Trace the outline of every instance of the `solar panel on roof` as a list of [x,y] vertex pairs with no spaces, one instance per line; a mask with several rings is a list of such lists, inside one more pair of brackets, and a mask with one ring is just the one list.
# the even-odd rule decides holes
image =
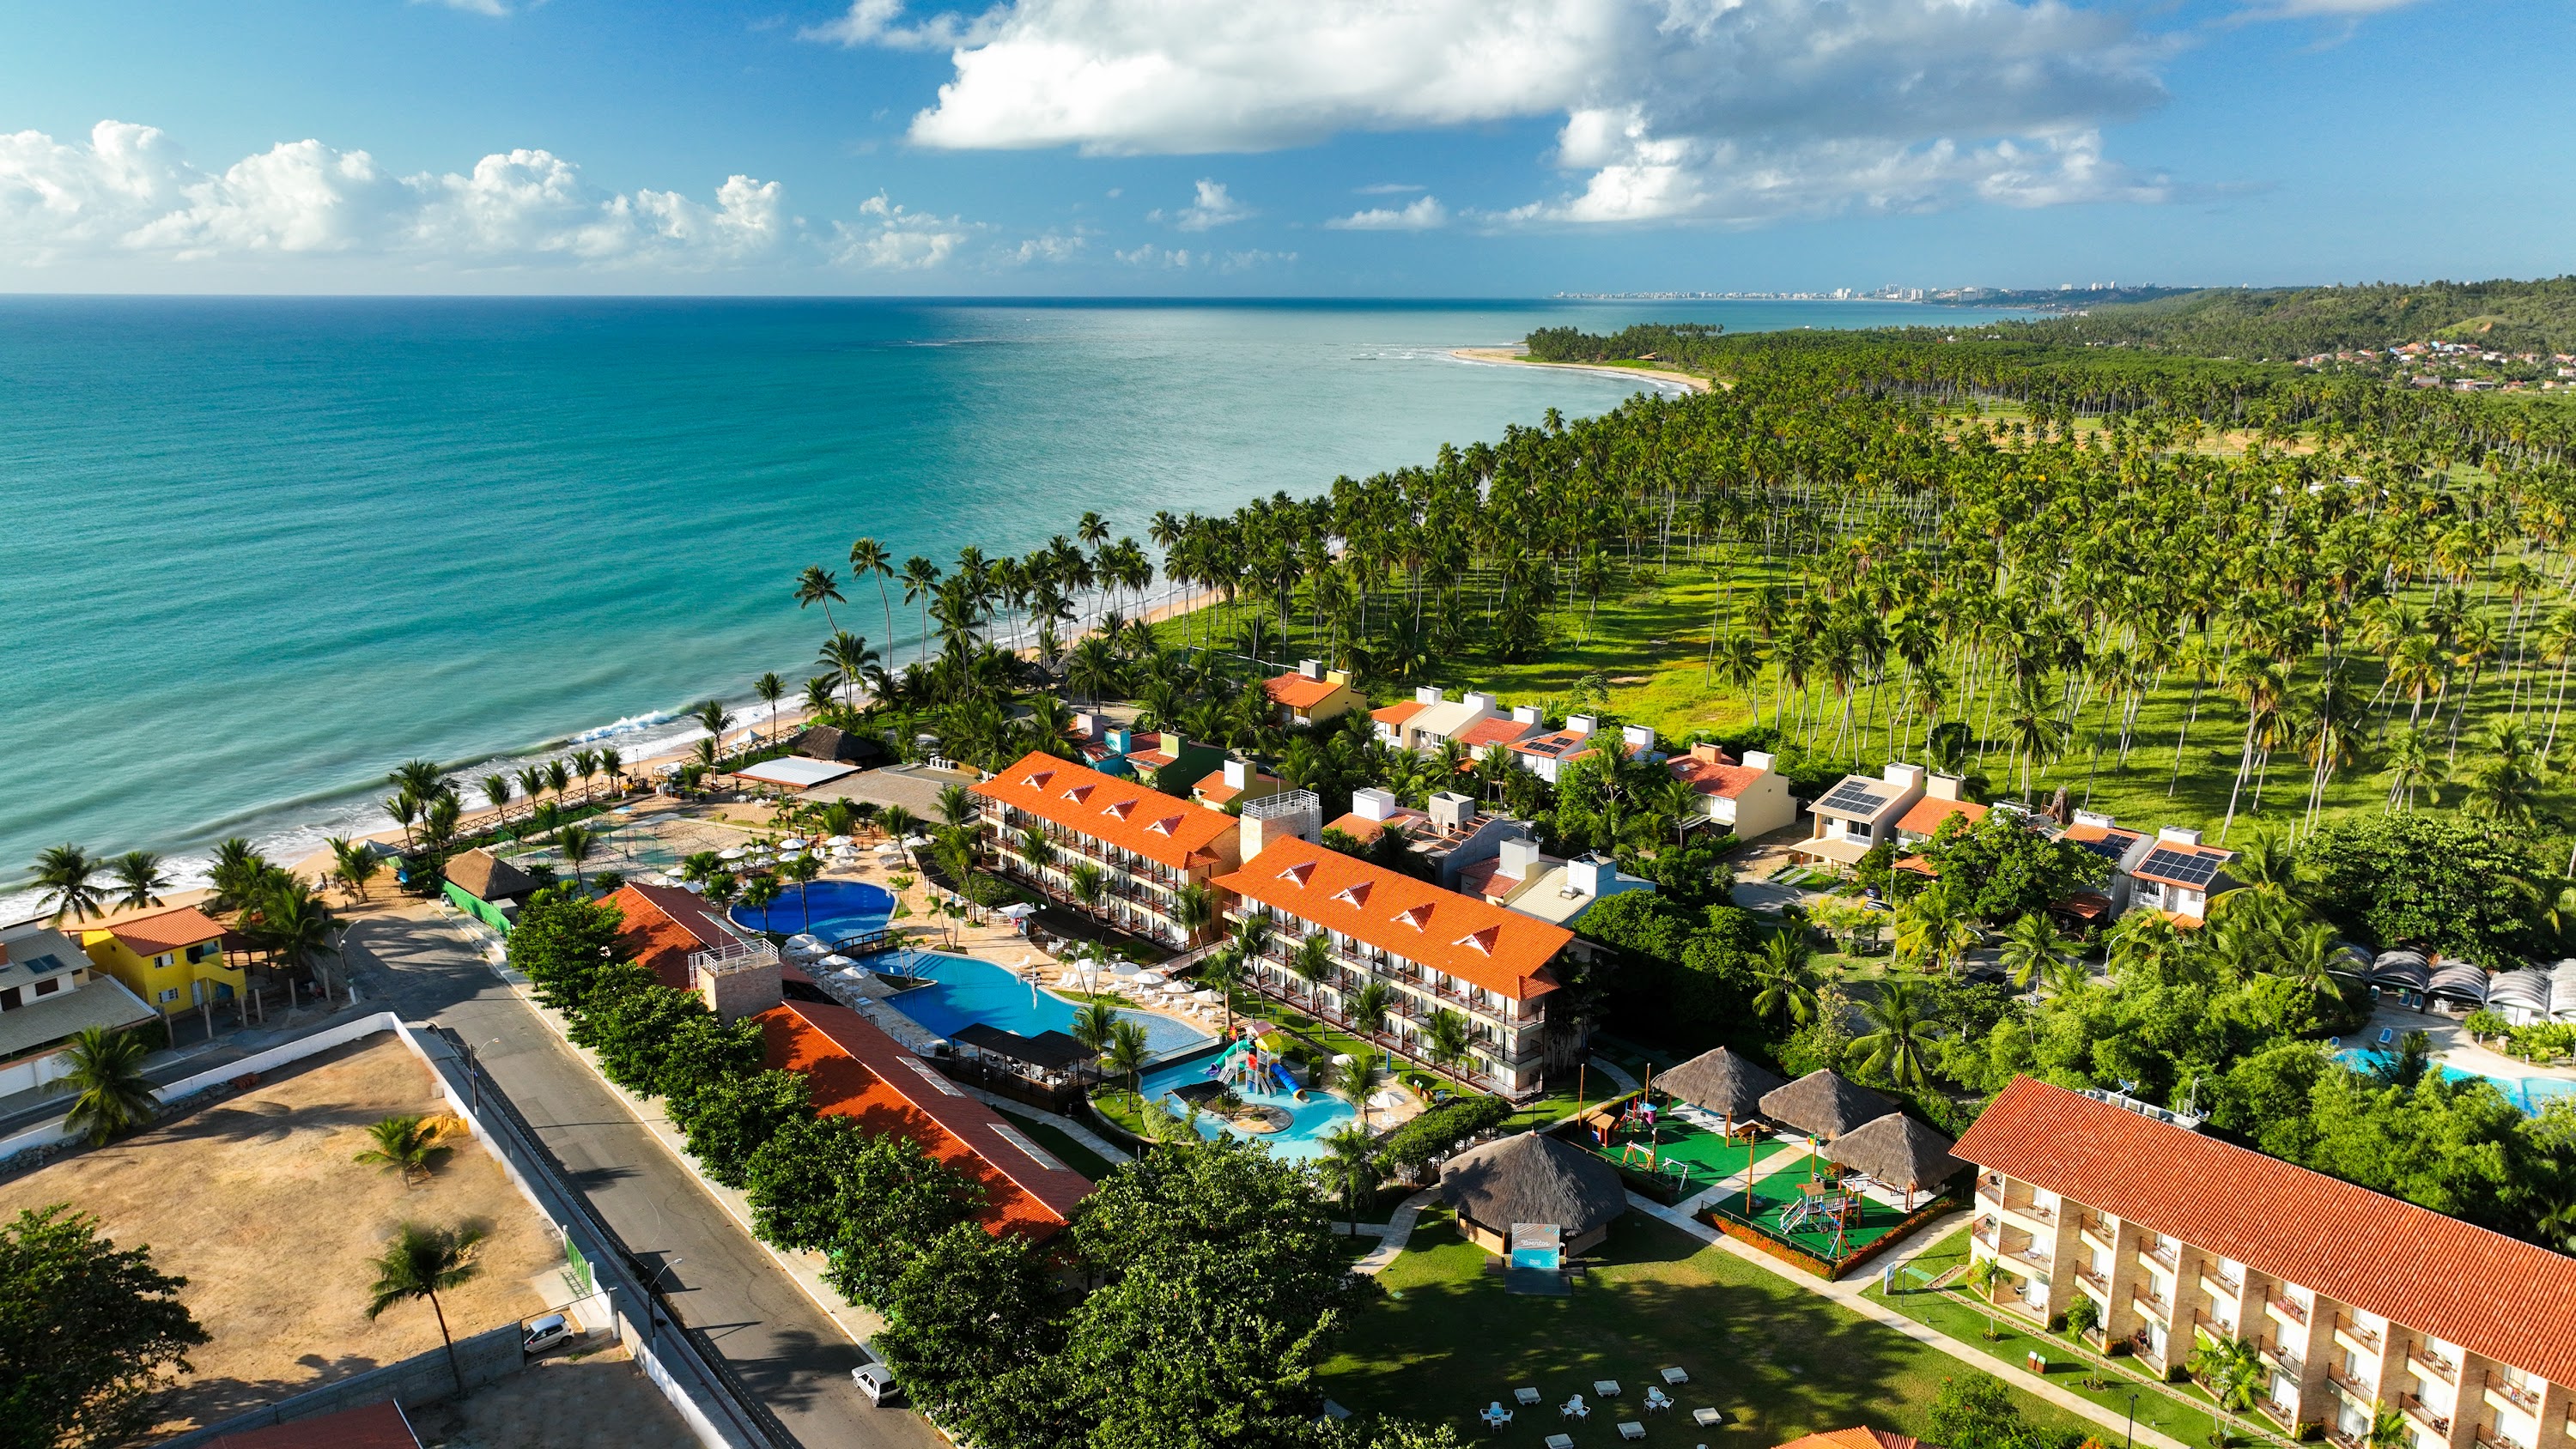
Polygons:
[[1880,802],[1877,792],[1868,785],[1854,782],[1848,782],[1836,787],[1819,802],[1820,808],[1860,811],[1873,811]]
[[2206,885],[2216,873],[2218,863],[2209,857],[2165,848],[2158,848],[2150,852],[2137,873],[2180,882],[2196,887]]

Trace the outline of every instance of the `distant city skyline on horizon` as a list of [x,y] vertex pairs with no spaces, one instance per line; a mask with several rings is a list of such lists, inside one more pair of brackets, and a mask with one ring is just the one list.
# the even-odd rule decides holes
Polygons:
[[2183,288],[2555,275],[2576,194],[2533,183],[2510,138],[2563,133],[2576,111],[2549,58],[2576,53],[2576,14],[2538,0],[2413,0],[2189,0],[2164,8],[2038,0],[1387,0],[1008,0],[981,11],[913,0],[807,0],[600,7],[588,0],[269,0],[222,13],[134,14],[129,6],[14,7],[0,88],[0,292],[1346,297],[1819,296],[1980,287],[2040,291],[2112,275]]

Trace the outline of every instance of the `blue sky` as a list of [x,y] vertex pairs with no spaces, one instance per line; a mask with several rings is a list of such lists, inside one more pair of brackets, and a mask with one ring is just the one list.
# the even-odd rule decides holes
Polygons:
[[915,0],[635,3],[577,0],[256,0],[224,6],[88,0],[0,6],[0,290],[1492,295],[1613,290],[2136,283],[2216,284],[2553,274],[2565,269],[2576,191],[2563,155],[2575,116],[2576,9],[2555,0],[2200,0],[2134,5],[1907,0],[1019,0],[953,10]]

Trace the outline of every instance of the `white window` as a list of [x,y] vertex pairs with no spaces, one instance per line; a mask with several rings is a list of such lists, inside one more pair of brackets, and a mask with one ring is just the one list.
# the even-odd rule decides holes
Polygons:
[[166,968],[174,965],[175,957],[169,953],[162,953],[152,958],[152,965],[157,968]]
[[160,991],[156,997],[157,1003],[166,1005],[176,1001],[180,992],[175,988],[167,988]]

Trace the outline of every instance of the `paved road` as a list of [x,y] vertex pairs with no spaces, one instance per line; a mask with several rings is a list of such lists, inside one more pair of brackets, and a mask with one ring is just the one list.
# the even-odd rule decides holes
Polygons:
[[643,1128],[596,1075],[438,918],[378,916],[361,921],[349,932],[348,952],[361,992],[415,1020],[436,1020],[478,1049],[480,1063],[533,1127],[572,1185],[650,1268],[665,1268],[657,1277],[683,1321],[709,1335],[733,1370],[808,1449],[943,1449],[946,1441],[913,1412],[870,1407],[847,1376],[865,1358],[766,1253]]

